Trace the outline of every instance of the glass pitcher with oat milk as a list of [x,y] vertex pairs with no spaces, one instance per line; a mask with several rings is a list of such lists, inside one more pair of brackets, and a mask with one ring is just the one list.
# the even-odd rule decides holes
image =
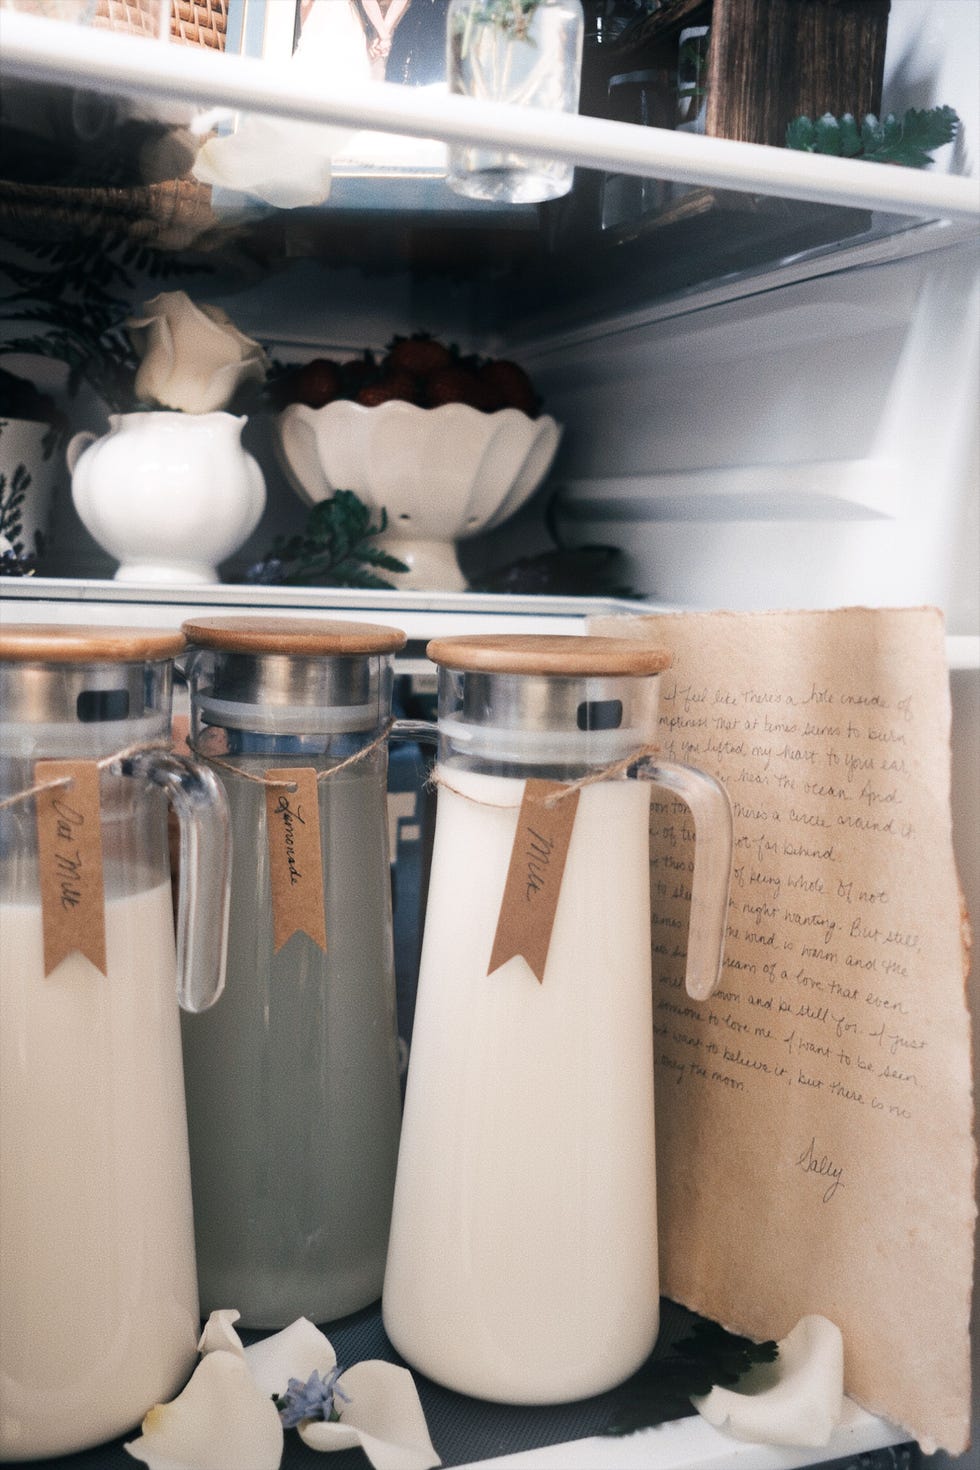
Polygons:
[[[0,1461],[19,1461],[72,1452],[135,1427],[150,1408],[180,1390],[195,1361],[199,1322],[178,1007],[200,1012],[215,1001],[223,985],[229,863],[227,806],[211,772],[170,752],[172,659],[185,645],[180,633],[144,629],[22,626],[0,630],[0,1415]],[[167,819],[168,798],[178,818],[181,859],[175,936]]]

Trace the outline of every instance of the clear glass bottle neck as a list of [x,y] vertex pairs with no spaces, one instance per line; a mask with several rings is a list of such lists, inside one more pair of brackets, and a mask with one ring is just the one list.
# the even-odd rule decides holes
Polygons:
[[193,652],[184,665],[191,692],[192,732],[196,745],[214,744],[214,731],[225,731],[227,749],[244,753],[332,755],[365,745],[381,734],[390,718],[393,675],[391,655],[359,655],[330,657],[230,654],[202,650]]
[[619,764],[648,748],[656,736],[658,677],[523,675],[441,669],[439,684],[439,763],[489,774],[522,776],[539,775],[545,779],[570,779]]
[[0,755],[23,759],[98,759],[138,744],[169,739],[171,716],[172,664],[169,660],[155,661],[69,663],[0,662]]

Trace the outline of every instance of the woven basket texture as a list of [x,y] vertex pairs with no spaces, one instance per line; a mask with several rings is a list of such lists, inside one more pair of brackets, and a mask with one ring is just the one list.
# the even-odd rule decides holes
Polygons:
[[58,186],[34,186],[0,179],[0,216],[5,236],[12,240],[63,239],[76,235],[103,234],[114,241],[122,237],[151,248],[171,251],[200,246],[215,225],[210,187],[190,179],[180,179],[129,188],[100,187],[68,189]]
[[[227,19],[227,0],[170,0],[170,38],[181,43],[217,49],[224,49]],[[97,0],[93,24],[115,31],[156,36],[159,13],[158,0]]]
[[[192,179],[181,178],[134,187],[59,187],[0,178],[0,231],[10,239],[63,238],[69,233],[105,233],[159,249],[180,250],[194,245],[216,225],[210,206],[211,188]],[[182,44],[224,50],[228,0],[170,0],[170,41]],[[115,32],[156,37],[160,12],[157,0],[94,0],[93,25]]]

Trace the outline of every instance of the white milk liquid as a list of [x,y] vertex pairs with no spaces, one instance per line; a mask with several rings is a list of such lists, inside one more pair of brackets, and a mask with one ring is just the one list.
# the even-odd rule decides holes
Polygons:
[[415,1368],[462,1393],[516,1403],[545,1403],[594,1394],[620,1382],[641,1364],[655,1343],[658,1318],[648,837],[649,786],[635,781],[607,782],[581,791],[542,985],[519,956],[486,975],[524,782],[443,769],[444,778],[473,801],[441,786],[384,1296],[384,1323],[394,1345]]
[[40,907],[4,903],[0,916],[0,1458],[16,1460],[60,1454],[108,1439],[135,1426],[154,1403],[171,1398],[191,1372],[199,1326],[177,1004],[174,933],[169,883],[107,903],[107,979],[76,951],[44,978]]

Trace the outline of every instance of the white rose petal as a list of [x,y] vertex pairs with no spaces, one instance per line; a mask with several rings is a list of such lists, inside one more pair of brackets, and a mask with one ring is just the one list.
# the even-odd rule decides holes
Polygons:
[[240,1317],[238,1310],[220,1309],[212,1312],[207,1320],[198,1344],[198,1351],[202,1356],[216,1350],[225,1350],[243,1358],[245,1353],[243,1345],[233,1325]]
[[274,1403],[255,1384],[243,1359],[229,1351],[215,1350],[203,1357],[183,1392],[169,1404],[153,1407],[143,1420],[141,1437],[124,1445],[128,1453],[154,1470],[260,1470],[279,1470],[283,1446],[283,1429]]
[[[306,1384],[315,1370],[324,1379],[336,1368],[336,1354],[330,1341],[310,1320],[301,1317],[284,1330],[246,1348],[234,1328],[240,1313],[229,1308],[212,1312],[200,1338],[201,1361],[183,1392],[169,1404],[155,1406],[143,1421],[141,1438],[125,1444],[128,1452],[154,1470],[279,1470],[284,1434],[273,1397],[284,1395],[292,1378]],[[432,1446],[414,1379],[409,1371],[382,1361],[360,1362],[339,1376],[336,1405],[340,1421],[304,1421],[297,1431],[308,1447],[322,1452],[361,1446],[376,1470],[431,1470],[442,1462]]]
[[362,1443],[363,1436],[361,1431],[352,1428],[339,1421],[318,1421],[306,1420],[297,1427],[297,1433],[308,1447],[319,1452],[331,1452],[359,1447]]
[[290,1379],[294,1378],[303,1383],[307,1382],[315,1369],[323,1379],[336,1367],[336,1355],[330,1341],[307,1318],[300,1318],[278,1333],[246,1348],[244,1352],[246,1362],[254,1382],[266,1394],[279,1396],[285,1393]]
[[197,181],[253,196],[281,209],[316,206],[329,197],[332,179],[331,155],[339,152],[351,136],[349,131],[249,115],[242,120],[236,132],[207,139],[199,149],[191,172]]
[[414,1380],[408,1371],[393,1364],[377,1360],[358,1363],[341,1375],[337,1385],[350,1401],[336,1400],[341,1422],[309,1421],[300,1425],[298,1431],[305,1444],[316,1450],[338,1450],[359,1443],[376,1470],[428,1470],[442,1463],[432,1445]]
[[183,291],[161,293],[144,304],[141,313],[125,323],[136,351],[142,359],[135,380],[135,390],[139,399],[186,413],[202,414],[224,409],[241,383],[251,379],[262,381],[267,367],[267,358],[260,345],[240,332],[218,308],[196,306]]
[[696,1410],[712,1425],[739,1440],[769,1444],[815,1447],[825,1446],[842,1415],[844,1345],[839,1328],[823,1316],[813,1315],[803,1317],[779,1345],[779,1357],[775,1363],[758,1365],[743,1376],[736,1390],[715,1386],[707,1395],[691,1397]]

